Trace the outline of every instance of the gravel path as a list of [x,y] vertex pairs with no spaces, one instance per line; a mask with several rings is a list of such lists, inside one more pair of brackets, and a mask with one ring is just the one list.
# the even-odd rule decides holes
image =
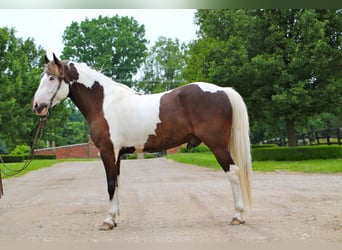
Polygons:
[[0,242],[25,241],[47,241],[110,242],[221,242],[225,241],[266,242],[294,240],[307,241],[342,242],[342,175],[295,174],[283,173],[255,173],[253,180],[254,205],[246,217],[247,223],[238,227],[229,225],[233,212],[233,201],[229,183],[223,172],[178,163],[163,158],[157,159],[123,161],[120,182],[120,198],[121,214],[118,227],[109,232],[97,231],[108,210],[108,202],[104,169],[101,161],[85,162],[70,162],[58,164],[52,167],[31,172],[22,177],[4,180],[5,196],[0,199]]

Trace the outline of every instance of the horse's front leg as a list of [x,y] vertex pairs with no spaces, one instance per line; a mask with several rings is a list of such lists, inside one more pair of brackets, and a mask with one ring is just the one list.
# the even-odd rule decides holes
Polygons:
[[106,173],[108,190],[110,205],[107,216],[98,230],[110,230],[117,226],[120,211],[119,206],[119,199],[118,195],[119,189],[119,183],[118,183],[120,163],[120,159],[119,158],[115,164],[114,152],[101,152],[101,157],[104,164]]
[[118,191],[118,185],[116,186],[114,186],[114,193],[112,198],[110,198],[110,204],[107,216],[106,217],[102,224],[99,228],[99,230],[110,230],[117,226],[120,212],[119,204]]

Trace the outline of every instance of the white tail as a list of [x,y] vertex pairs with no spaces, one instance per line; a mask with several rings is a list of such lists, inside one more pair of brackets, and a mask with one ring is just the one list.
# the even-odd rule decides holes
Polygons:
[[232,126],[232,130],[231,137],[229,143],[229,150],[234,163],[238,166],[239,170],[239,174],[240,186],[243,200],[246,212],[251,206],[251,188],[252,168],[250,148],[249,129],[249,122],[247,110],[246,106],[240,94],[236,92],[233,88],[225,88],[225,91],[229,98],[230,102],[232,106],[233,113],[232,118],[233,119]]

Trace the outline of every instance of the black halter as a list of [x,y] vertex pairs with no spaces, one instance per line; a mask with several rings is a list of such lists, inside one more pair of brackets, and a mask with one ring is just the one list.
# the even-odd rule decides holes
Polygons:
[[55,98],[61,87],[62,83],[63,79],[64,81],[64,76],[60,76],[62,77],[57,77],[59,83],[58,84],[57,88],[55,92],[52,96],[49,103],[48,109],[52,108],[53,101]]
[[[53,101],[55,98],[57,94],[61,87],[62,83],[62,81],[65,81],[64,70],[65,64],[63,64],[62,69],[62,74],[60,76],[56,76],[57,75],[50,74],[51,75],[55,76],[57,78],[59,83],[58,84],[57,88],[55,92],[52,96],[48,105],[48,109],[52,108]],[[49,76],[49,73],[47,73],[48,74]]]

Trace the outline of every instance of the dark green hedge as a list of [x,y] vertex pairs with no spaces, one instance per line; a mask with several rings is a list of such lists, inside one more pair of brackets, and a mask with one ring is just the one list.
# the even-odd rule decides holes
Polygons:
[[[265,145],[252,145],[252,159],[256,161],[265,161],[269,160],[278,161],[294,161],[316,159],[329,159],[342,158],[342,146],[334,145],[307,146],[293,147],[280,147],[274,144],[267,144]],[[189,151],[186,150],[186,147],[181,147],[180,152],[183,153],[190,153],[211,152],[205,145],[202,144],[197,147],[193,148]]]
[[278,147],[278,145],[274,144],[252,144],[251,147],[252,149],[257,148],[271,148]]
[[[180,148],[180,153],[193,153],[206,152],[210,152],[209,148],[203,144],[201,144],[198,146],[190,149],[192,150],[188,151],[186,147],[184,147],[184,146]],[[257,148],[271,148],[278,147],[278,145],[274,144],[253,144],[251,145],[252,149]]]
[[279,161],[297,161],[301,160],[322,159],[327,159],[342,158],[342,146],[333,145],[325,146],[313,146],[291,147],[283,147],[261,148],[256,148],[252,150],[252,159],[255,161],[264,161],[268,160]]
[[198,146],[190,149],[191,150],[187,150],[187,148],[185,147],[181,147],[180,149],[180,153],[193,153],[206,152],[210,152],[209,148],[203,144],[202,144]]
[[[33,157],[33,159],[39,160],[48,159],[56,159],[56,155],[54,154],[44,155],[34,154]],[[25,159],[31,159],[31,156],[25,156]]]
[[5,163],[21,162],[25,161],[24,160],[24,156],[16,155],[1,155],[2,158]]
[[[24,160],[31,159],[31,156],[15,155],[1,155],[1,156],[5,163],[23,162]],[[56,159],[56,155],[33,155],[33,159],[39,160],[42,159]]]

